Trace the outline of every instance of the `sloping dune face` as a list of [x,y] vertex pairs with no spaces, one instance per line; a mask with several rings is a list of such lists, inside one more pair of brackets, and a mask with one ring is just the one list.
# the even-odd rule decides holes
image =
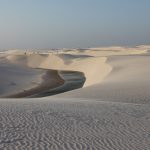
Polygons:
[[149,96],[150,98],[150,70],[149,63],[150,65],[150,60],[148,55],[136,55],[132,56],[111,56],[107,61],[112,67],[113,68],[110,74],[100,83],[92,86],[86,87],[80,90],[77,90],[61,95],[61,97],[73,97],[71,96],[78,98],[87,98],[94,99],[102,101],[127,102],[125,103],[149,103],[150,101]]
[[[104,55],[107,59],[106,63],[111,66],[111,72],[101,81],[103,82],[98,82],[92,86],[86,87],[80,90],[77,90],[61,95],[61,97],[70,97],[87,98],[99,100],[104,101],[110,101],[132,103],[146,103],[150,101],[149,99],[150,95],[149,93],[150,87],[150,70],[149,63],[150,65],[149,53],[150,47],[148,46],[138,46],[140,47],[132,48],[124,48],[118,47],[112,48],[106,48],[102,50],[102,54],[100,49],[95,49],[95,53],[91,50],[86,50],[85,53],[89,53],[88,51],[90,51],[90,54],[92,53],[97,56]],[[80,53],[84,53],[81,50]],[[105,50],[105,55],[104,53]]]

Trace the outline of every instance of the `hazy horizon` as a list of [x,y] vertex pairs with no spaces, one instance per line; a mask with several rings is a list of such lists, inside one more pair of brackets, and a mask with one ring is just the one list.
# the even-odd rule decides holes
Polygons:
[[95,1],[87,0],[75,0],[77,1],[69,0],[60,0],[56,1],[52,0],[26,0],[22,1],[16,0],[11,1],[7,0],[1,0],[0,7],[0,49],[11,49],[19,48],[17,49],[34,48],[42,49],[47,48],[83,48],[88,47],[111,46],[127,46],[146,45],[150,45],[150,21],[149,17],[150,11],[149,7],[150,5],[150,0],[142,0],[131,1],[127,0],[93,0]]

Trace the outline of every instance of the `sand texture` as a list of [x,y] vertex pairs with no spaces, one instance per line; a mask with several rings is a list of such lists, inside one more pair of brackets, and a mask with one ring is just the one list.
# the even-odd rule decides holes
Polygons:
[[1,124],[0,128],[1,132],[0,139],[0,149],[29,149],[58,150],[56,149],[65,150],[85,150],[89,149],[94,150],[117,150],[115,149],[124,150],[149,150],[150,146],[150,137],[149,133],[150,129],[150,111],[149,106],[145,105],[125,104],[113,103],[91,102],[91,100],[83,101],[82,100],[78,101],[71,100],[66,101],[62,100],[52,100],[48,99],[34,101],[31,99],[22,102],[14,101],[9,102],[5,100],[0,102],[0,114]]
[[107,47],[80,49],[67,49],[44,52],[40,51],[36,52],[19,50],[14,50],[4,51],[0,53],[0,137],[0,149],[5,150],[150,150],[150,46],[146,45],[132,47]]

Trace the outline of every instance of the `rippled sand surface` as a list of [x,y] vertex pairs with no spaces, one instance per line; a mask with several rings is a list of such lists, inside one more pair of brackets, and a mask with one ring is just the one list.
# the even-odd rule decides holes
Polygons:
[[31,99],[20,102],[16,101],[9,101],[9,102],[5,100],[0,102],[0,133],[0,149],[26,149],[61,150],[85,150],[89,149],[94,150],[117,150],[115,149],[124,150],[150,150],[150,111],[149,106],[145,105],[126,104],[94,102],[91,102],[91,100],[81,101],[71,100],[66,101],[62,100],[51,100],[47,98],[47,100],[37,100],[32,101]]

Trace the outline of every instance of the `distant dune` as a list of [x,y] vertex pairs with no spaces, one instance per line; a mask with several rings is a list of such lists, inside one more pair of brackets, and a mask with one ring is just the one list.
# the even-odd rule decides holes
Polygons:
[[0,114],[0,149],[23,149],[78,150],[150,150],[150,109],[149,105],[150,101],[150,46],[146,45],[132,47],[105,47],[81,49],[46,50],[38,52],[19,50],[14,50],[4,51],[0,53]]

